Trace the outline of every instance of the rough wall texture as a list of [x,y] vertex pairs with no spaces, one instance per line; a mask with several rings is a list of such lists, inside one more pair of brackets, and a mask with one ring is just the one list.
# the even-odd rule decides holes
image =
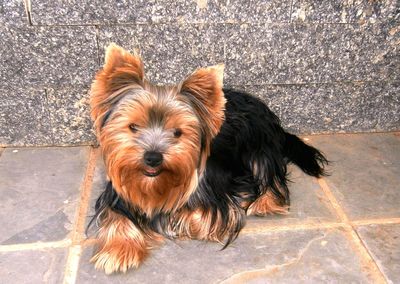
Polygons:
[[201,0],[194,1],[101,0],[52,0],[32,1],[28,14],[22,0],[0,0],[0,145],[57,145],[90,144],[95,142],[88,111],[88,91],[90,83],[104,56],[104,47],[111,42],[115,42],[131,50],[139,48],[143,57],[149,79],[158,83],[171,83],[178,82],[198,67],[225,62],[225,85],[247,90],[264,100],[281,118],[284,125],[294,133],[310,133],[378,131],[400,130],[400,2],[396,0]]

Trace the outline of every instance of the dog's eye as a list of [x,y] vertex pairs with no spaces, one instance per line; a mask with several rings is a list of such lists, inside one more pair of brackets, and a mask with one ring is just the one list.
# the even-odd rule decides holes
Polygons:
[[137,133],[138,128],[137,130],[137,125],[133,123],[129,125],[130,130],[135,133],[136,131]]
[[182,130],[180,128],[176,128],[174,131],[174,136],[175,138],[179,138],[182,134]]

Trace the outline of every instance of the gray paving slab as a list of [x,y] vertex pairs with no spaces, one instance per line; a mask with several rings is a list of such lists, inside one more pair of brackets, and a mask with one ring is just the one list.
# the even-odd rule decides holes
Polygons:
[[400,137],[399,133],[376,134],[333,135],[309,136],[311,143],[321,148],[332,162],[332,175],[326,179],[329,186],[340,204],[350,219],[383,218],[396,217],[400,216],[400,142]]
[[319,185],[316,179],[305,174],[295,166],[289,166],[289,179],[292,181],[288,184],[290,193],[291,203],[289,214],[285,215],[270,215],[262,217],[257,217],[253,216],[248,218],[246,227],[251,228],[256,228],[261,225],[287,225],[305,223],[310,223],[317,224],[323,222],[332,222],[339,221],[336,216],[333,209]]
[[[133,269],[126,273],[107,276],[101,271],[95,271],[89,260],[95,249],[91,246],[85,247],[80,262],[76,283],[276,283],[312,283],[316,282],[373,283],[353,247],[341,229],[317,230],[310,229],[259,233],[243,232],[235,242],[224,251],[220,251],[221,245],[196,241],[166,241],[165,245],[153,250],[151,255],[139,269]],[[9,218],[0,219],[0,241],[1,245],[41,241],[61,240],[68,235],[76,212],[80,186],[87,162],[89,147],[14,149],[0,149],[0,194],[6,198],[0,203],[3,211]],[[330,170],[332,175],[326,178],[329,186],[350,219],[400,217],[400,210],[395,206],[399,203],[400,133],[308,136],[303,139],[324,151],[333,163]],[[265,225],[285,225],[337,221],[331,207],[316,180],[304,174],[294,166],[290,166],[290,177],[293,182],[289,184],[292,200],[291,214],[284,216],[269,216],[265,218],[249,218],[247,227],[254,228]],[[0,252],[0,282],[9,283],[61,283],[65,269],[66,249],[46,249],[35,251]],[[390,284],[399,282],[398,273],[400,260],[398,256],[400,225],[369,225],[356,227],[357,232]],[[99,154],[97,161],[91,196],[91,207],[104,187],[106,174]]]
[[387,224],[385,225],[371,225],[358,227],[357,231],[363,241],[379,267],[384,274],[389,284],[390,283],[400,283],[400,224]]
[[71,147],[69,148],[25,148],[19,149],[7,148],[2,155],[0,161],[0,187],[2,215],[0,219],[0,244],[6,244],[27,243],[41,241],[55,241],[67,238],[73,224],[79,198],[79,191],[85,171],[90,147]]
[[0,252],[0,282],[4,283],[23,284],[30,283],[34,284],[39,283],[62,283],[64,273],[67,254],[67,249],[46,249],[44,250],[32,250],[8,252]]
[[145,283],[304,283],[319,282],[368,283],[369,281],[357,257],[352,250],[348,241],[339,230],[328,231],[302,231],[274,232],[262,234],[248,235],[241,235],[233,244],[223,251],[219,251],[220,245],[195,241],[186,241],[168,242],[160,248],[154,250],[151,257],[137,270],[131,270],[124,274],[118,274],[107,276],[101,271],[95,271],[93,264],[89,263],[93,248],[89,246],[83,253],[77,278],[77,283]]

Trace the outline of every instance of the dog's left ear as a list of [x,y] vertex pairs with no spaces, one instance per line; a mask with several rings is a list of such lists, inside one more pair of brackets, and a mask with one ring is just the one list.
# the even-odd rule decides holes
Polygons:
[[198,69],[181,83],[180,88],[180,93],[187,96],[193,106],[197,112],[202,122],[206,126],[205,133],[211,139],[217,135],[225,118],[224,113],[226,100],[222,89],[223,85],[223,79],[224,65],[220,64],[212,67]]

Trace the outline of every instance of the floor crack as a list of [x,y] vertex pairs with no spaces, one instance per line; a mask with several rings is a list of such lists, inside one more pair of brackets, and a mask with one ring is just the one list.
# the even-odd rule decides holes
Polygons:
[[243,271],[230,276],[219,283],[241,283],[246,282],[260,276],[266,276],[281,269],[298,263],[303,257],[305,253],[306,253],[313,243],[322,239],[326,238],[329,233],[325,231],[322,236],[318,236],[312,239],[299,251],[295,257],[281,264],[273,265],[268,265],[264,268],[252,270]]
[[52,252],[47,253],[49,254],[51,259],[47,271],[44,272],[43,277],[43,283],[49,283],[49,277],[50,277],[53,270],[55,266],[56,262],[56,257],[54,253]]

